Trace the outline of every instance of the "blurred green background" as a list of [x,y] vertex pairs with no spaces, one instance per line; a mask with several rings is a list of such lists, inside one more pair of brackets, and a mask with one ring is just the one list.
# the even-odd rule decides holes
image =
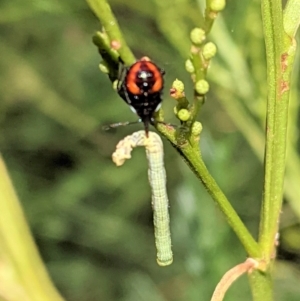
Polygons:
[[[158,301],[209,300],[218,281],[228,269],[245,260],[246,255],[239,242],[202,186],[168,142],[164,140],[170,207],[174,262],[170,267],[163,268],[156,265],[150,194],[147,176],[147,165],[143,148],[136,149],[131,160],[119,169],[111,162],[111,155],[118,141],[135,130],[142,129],[141,124],[105,132],[100,129],[103,124],[137,119],[112,88],[109,79],[97,68],[100,60],[96,47],[91,42],[93,33],[101,26],[84,1],[66,0],[16,1],[0,0],[0,92],[0,146],[40,252],[55,284],[68,301],[121,300]],[[257,234],[263,176],[263,130],[267,91],[264,46],[260,16],[260,1],[228,1],[226,9],[214,26],[209,39],[217,43],[218,53],[209,70],[210,91],[199,118],[204,128],[201,137],[201,148],[207,166],[255,237]],[[163,106],[166,120],[176,124],[173,113],[174,101],[167,95],[171,82],[177,78],[185,82],[187,96],[192,98],[192,83],[183,65],[189,54],[189,30],[202,24],[203,1],[173,0],[124,1],[112,0],[110,3],[128,43],[137,57],[147,55],[167,72]],[[298,115],[300,107],[296,101],[299,94],[299,57],[298,53],[291,92],[291,112],[286,189],[281,225],[281,236],[277,263],[274,269],[276,300],[299,301],[300,291],[300,179]],[[229,291],[226,300],[252,300],[245,275]]]

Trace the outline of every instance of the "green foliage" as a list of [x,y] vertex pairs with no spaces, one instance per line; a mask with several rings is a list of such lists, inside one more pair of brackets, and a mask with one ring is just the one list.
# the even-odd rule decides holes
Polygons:
[[[146,161],[143,150],[135,150],[134,158],[119,170],[109,159],[119,139],[141,126],[137,125],[103,133],[100,125],[136,119],[127,106],[117,95],[107,77],[98,70],[100,58],[92,42],[92,34],[100,26],[85,2],[72,1],[0,1],[1,38],[0,43],[0,87],[1,91],[0,114],[0,143],[1,149],[40,251],[54,281],[66,300],[119,300],[123,301],[134,300],[209,300],[215,286],[225,271],[245,259],[246,255],[240,244],[202,186],[165,140],[165,154],[170,204],[174,259],[173,265],[163,269],[156,265],[149,189],[146,171]],[[200,142],[203,156],[208,168],[252,234],[257,238],[263,174],[264,128],[266,90],[266,69],[259,1],[230,1],[210,31],[210,38],[219,48],[208,73],[210,88],[206,102],[199,117],[203,126]],[[163,107],[166,121],[177,123],[173,113],[175,101],[167,94],[172,82],[176,77],[183,81],[188,97],[192,98],[192,83],[184,65],[189,53],[189,34],[191,29],[204,25],[197,1],[178,0],[126,1],[114,0],[110,2],[127,41],[137,58],[146,55],[167,71]],[[300,208],[299,199],[300,161],[298,153],[298,127],[299,61],[298,52],[291,88],[291,114],[289,131],[285,194],[285,199],[281,221],[282,244],[278,252],[279,261],[274,270],[276,300],[299,300],[299,244],[293,243],[299,239]],[[251,300],[245,277],[230,289],[227,296],[228,300]]]

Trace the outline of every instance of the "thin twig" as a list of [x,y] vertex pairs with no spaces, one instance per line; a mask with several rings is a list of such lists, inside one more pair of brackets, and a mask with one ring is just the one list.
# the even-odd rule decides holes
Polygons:
[[251,273],[253,269],[257,268],[259,263],[255,260],[251,258],[249,258],[244,262],[240,264],[239,264],[228,271],[226,272],[216,287],[211,299],[211,301],[222,301],[225,295],[225,294],[234,281],[247,272]]

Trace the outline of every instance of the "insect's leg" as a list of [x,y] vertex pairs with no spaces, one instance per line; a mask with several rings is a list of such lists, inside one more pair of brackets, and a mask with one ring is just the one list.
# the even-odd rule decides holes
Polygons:
[[163,121],[158,121],[153,118],[150,119],[150,124],[154,126],[157,124],[162,124],[169,127],[177,128],[178,126],[179,125],[170,124],[172,123],[167,123]]
[[123,88],[123,84],[125,79],[125,76],[128,70],[128,67],[126,67],[122,59],[121,58],[121,57],[118,58],[119,62],[118,77],[118,81],[117,90],[119,94],[122,88]]
[[107,125],[105,125],[101,128],[104,130],[109,130],[113,128],[116,128],[120,126],[124,126],[136,124],[141,122],[141,119],[140,119],[137,121],[128,122],[130,121],[122,122],[120,122]]

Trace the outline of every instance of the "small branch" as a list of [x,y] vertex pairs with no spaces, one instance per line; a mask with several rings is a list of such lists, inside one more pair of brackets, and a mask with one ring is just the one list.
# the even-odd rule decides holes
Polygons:
[[[98,50],[100,54],[103,59],[102,65],[99,66],[101,71],[108,73],[110,79],[113,83],[117,78],[118,80],[119,53],[113,49],[112,48],[108,37],[107,34],[99,31],[94,34],[93,38],[93,42],[98,48]],[[108,70],[103,70],[103,68],[101,69],[102,66],[104,67]]]
[[223,10],[225,8],[226,2],[225,0],[206,0],[205,19],[205,30],[207,34],[209,33],[219,12]]
[[31,234],[27,223],[13,187],[4,163],[0,155],[0,248],[0,296],[12,301],[23,300],[63,301],[63,299],[59,294],[51,281],[39,254]]
[[195,151],[188,148],[183,149],[184,154],[193,168],[195,173],[200,179],[207,190],[213,199],[217,204],[219,208],[223,213],[229,224],[232,228],[238,237],[244,247],[246,251],[249,256],[255,258],[259,258],[261,253],[259,247],[257,243],[249,232],[232,206],[228,200],[225,195],[207,169],[205,165],[199,152],[196,155]]
[[212,296],[211,301],[222,301],[225,295],[225,294],[229,288],[233,283],[235,281],[241,276],[247,272],[251,274],[252,270],[257,268],[259,264],[257,261],[251,258],[248,258],[245,262],[238,265],[227,271],[220,281],[216,287]]
[[[187,164],[194,173],[201,181],[208,192],[223,213],[228,222],[238,237],[250,258],[259,258],[261,254],[258,244],[243,223],[223,192],[213,178],[207,169],[202,159],[201,154],[198,148],[198,143],[191,142],[181,146],[177,145],[177,141],[174,135],[175,130],[166,129],[167,126],[162,124],[158,124],[157,127],[160,133],[164,135],[172,144],[177,150]],[[191,137],[191,139],[199,139],[196,137]]]
[[109,5],[106,0],[86,0],[90,7],[94,12],[101,22],[102,26],[104,27],[105,31],[110,39],[110,42],[113,49],[117,50],[120,56],[126,65],[130,65],[135,62],[135,58],[125,41],[122,34],[117,21],[113,14]]

